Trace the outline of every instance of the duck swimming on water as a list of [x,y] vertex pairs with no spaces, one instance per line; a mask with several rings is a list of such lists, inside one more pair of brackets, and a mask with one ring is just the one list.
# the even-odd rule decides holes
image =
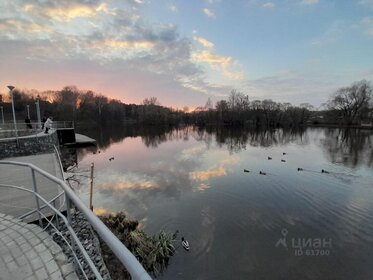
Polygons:
[[268,157],[268,160],[272,160],[272,157]]
[[184,239],[184,237],[181,238],[182,242],[182,246],[183,246],[185,250],[189,251],[190,247],[188,241]]
[[283,151],[283,155],[286,155],[285,151],[284,153]]
[[260,171],[259,174],[264,175],[268,175],[264,172]]
[[322,168],[321,173],[324,173],[329,174],[329,171],[327,171],[323,169]]
[[244,169],[244,172],[248,172],[247,173],[251,171],[248,171],[250,170]]
[[297,171],[303,171],[303,168],[297,168]]
[[281,162],[286,162],[286,160],[282,159],[281,158]]

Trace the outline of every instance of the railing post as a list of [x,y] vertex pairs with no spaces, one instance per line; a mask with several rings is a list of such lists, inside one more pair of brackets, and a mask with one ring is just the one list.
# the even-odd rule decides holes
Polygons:
[[[32,177],[33,183],[33,189],[35,193],[38,193],[37,188],[36,178],[35,175],[35,171],[31,168]],[[39,200],[37,196],[35,196],[37,208],[39,219],[39,224],[42,228],[42,223],[40,211],[40,207]]]
[[[59,231],[59,219],[57,214],[55,215],[56,219],[56,227]],[[54,199],[52,203],[53,203],[53,207],[57,209],[56,204],[56,199]]]
[[90,182],[90,193],[89,202],[89,206],[92,212],[93,210],[93,185],[94,169],[94,164],[92,161],[91,165]]
[[[65,195],[67,215],[67,220],[70,227],[73,228],[72,224],[71,207],[71,201],[66,192]],[[71,246],[73,251],[73,253],[75,253],[76,247],[76,245],[73,237],[70,233]],[[75,271],[77,268],[77,264],[75,259],[73,256],[73,261]]]

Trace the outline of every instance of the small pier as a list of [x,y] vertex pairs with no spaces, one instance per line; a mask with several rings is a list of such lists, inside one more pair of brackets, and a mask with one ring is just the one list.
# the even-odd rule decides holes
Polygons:
[[75,130],[74,123],[72,122],[63,122],[59,121],[61,122],[56,122],[55,121],[54,126],[56,130],[59,142],[60,145],[75,146],[96,145],[96,140],[84,135],[76,133]]

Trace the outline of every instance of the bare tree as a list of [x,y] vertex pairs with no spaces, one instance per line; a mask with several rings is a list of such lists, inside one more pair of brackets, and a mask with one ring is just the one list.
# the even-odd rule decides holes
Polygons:
[[213,109],[213,105],[212,101],[210,97],[209,96],[204,107],[206,110],[209,110]]
[[159,107],[160,103],[157,99],[157,97],[151,97],[149,98],[145,98],[143,101],[143,105],[158,105]]
[[232,90],[228,99],[228,105],[230,110],[238,111],[238,112],[243,110],[248,109],[249,103],[249,97],[246,95],[236,90]]
[[355,123],[363,118],[369,107],[369,103],[372,97],[372,87],[367,81],[363,80],[353,84],[352,86],[338,89],[336,93],[330,99],[327,104],[329,109],[337,111],[343,119],[344,123],[348,125]]

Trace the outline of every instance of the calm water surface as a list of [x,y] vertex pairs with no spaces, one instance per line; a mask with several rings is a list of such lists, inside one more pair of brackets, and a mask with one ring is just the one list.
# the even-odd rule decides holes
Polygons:
[[[304,131],[274,131],[202,130],[188,127],[180,130],[120,128],[101,130],[83,130],[84,133],[98,140],[100,153],[85,148],[76,151],[80,169],[88,169],[91,162],[95,163],[95,181],[94,206],[99,212],[126,211],[130,216],[139,220],[143,229],[150,234],[156,234],[161,230],[180,231],[180,237],[184,235],[192,247],[188,253],[179,247],[168,268],[158,279],[373,279],[373,131],[347,131],[336,129],[308,129]],[[79,195],[87,201],[87,189],[87,185],[79,187]],[[323,246],[317,246],[318,239],[324,242]],[[329,174],[321,173],[321,169],[328,170]],[[305,242],[300,249],[298,241]],[[305,170],[297,172],[298,166]],[[259,171],[267,172],[260,176]]]

